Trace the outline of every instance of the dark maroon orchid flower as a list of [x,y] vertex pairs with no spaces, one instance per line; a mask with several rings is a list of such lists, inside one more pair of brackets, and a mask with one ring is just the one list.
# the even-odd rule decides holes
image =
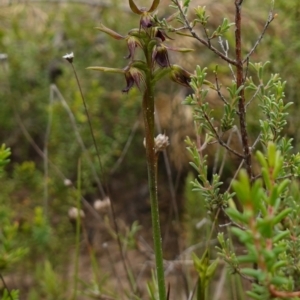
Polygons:
[[136,37],[132,36],[129,36],[125,39],[127,40],[127,44],[129,52],[129,54],[124,58],[129,59],[129,58],[134,59],[135,49],[136,51],[137,46],[141,46],[139,41]]
[[[152,60],[154,61],[160,66],[164,68],[165,67],[169,67],[170,65],[168,54],[167,47],[165,46],[160,42],[158,42],[155,46],[152,53]],[[156,39],[159,40],[161,39]]]
[[170,47],[163,44],[161,39],[158,37],[156,37],[156,44],[153,48],[152,53],[152,60],[158,64],[160,66],[164,68],[166,67],[170,67],[169,57],[168,54],[168,50],[172,51],[181,52],[189,52],[194,50],[192,49],[186,48],[182,48]]
[[152,21],[152,17],[151,14],[146,11],[142,14],[140,21],[140,27],[144,28],[145,29],[152,27],[154,25]]
[[165,41],[168,37],[168,39],[173,40],[173,39],[168,36],[163,30],[159,29],[156,28],[156,30],[155,37],[159,38],[163,41]]
[[102,24],[100,24],[100,26],[95,28],[107,34],[108,34],[112,37],[117,40],[126,40],[129,51],[129,54],[124,58],[131,58],[133,61],[134,57],[135,51],[138,46],[141,47],[141,44],[139,39],[137,35],[138,29],[134,29],[129,32],[128,35],[124,36],[106,27]]
[[143,72],[138,69],[134,67],[127,66],[124,70],[125,72],[125,77],[127,86],[121,92],[128,93],[131,88],[136,84],[136,85],[139,89],[141,88],[141,84],[145,81]]

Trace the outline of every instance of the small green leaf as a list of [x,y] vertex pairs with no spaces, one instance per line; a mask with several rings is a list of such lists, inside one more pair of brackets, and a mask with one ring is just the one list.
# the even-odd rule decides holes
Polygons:
[[276,184],[273,188],[272,192],[269,198],[269,204],[274,207],[277,200],[279,196],[278,190],[278,186]]
[[194,49],[188,48],[182,48],[172,47],[168,46],[167,49],[173,51],[177,52],[186,53],[195,51]]
[[249,276],[250,276],[256,279],[259,279],[264,276],[263,272],[259,269],[247,268],[243,268],[241,271],[241,273],[246,275]]
[[267,169],[268,168],[268,164],[266,159],[263,153],[259,151],[256,152],[256,157],[258,160],[261,166]]
[[273,223],[271,218],[267,216],[265,219],[259,219],[258,222],[258,228],[261,235],[265,238],[271,238],[273,233]]
[[209,266],[206,273],[206,278],[208,281],[209,282],[214,275],[215,272],[219,262],[219,259],[218,258],[214,260]]
[[246,216],[242,213],[237,210],[238,209],[232,208],[227,208],[226,211],[225,211],[228,216],[234,221],[239,223],[240,222],[244,224],[247,223],[248,219],[247,216]]
[[276,160],[276,147],[274,143],[270,142],[269,141],[268,148],[268,153],[267,158],[268,156],[269,167],[273,168],[275,166]]
[[239,175],[239,181],[234,181],[232,185],[235,192],[239,200],[244,204],[249,202],[250,190],[250,182],[247,174],[245,170],[241,170],[240,174]]
[[261,295],[251,291],[247,291],[246,294],[250,297],[257,300],[261,300],[261,298],[262,300]]
[[261,210],[262,206],[262,202],[264,198],[264,192],[262,186],[262,181],[258,179],[258,180],[255,181],[251,189],[251,197],[252,203],[254,207],[255,212],[257,212]]
[[273,243],[276,243],[290,235],[290,233],[287,229],[286,231],[283,231],[274,236],[272,240],[273,240]]
[[240,263],[253,263],[257,262],[257,257],[253,254],[249,254],[247,255],[242,255],[237,257],[237,261]]
[[86,69],[98,71],[104,72],[115,73],[120,73],[124,74],[126,72],[122,69],[113,68],[103,67],[99,67],[94,66],[90,67],[86,68]]
[[287,265],[287,262],[285,261],[279,261],[275,263],[274,263],[272,267],[272,270],[275,271],[278,269]]
[[275,160],[275,164],[273,172],[273,174],[272,174],[274,179],[278,177],[278,176],[282,170],[283,162],[283,157],[281,155],[280,151],[277,151],[276,154]]
[[277,286],[284,285],[288,284],[289,282],[289,278],[287,277],[276,276],[271,279],[271,283]]
[[294,104],[293,102],[289,102],[285,104],[287,105],[284,106],[284,108],[286,111],[290,106]]
[[281,194],[287,187],[290,183],[290,180],[288,179],[286,179],[282,181],[278,186],[278,193]]
[[125,37],[114,31],[106,27],[102,24],[100,24],[100,27],[96,27],[96,29],[108,34],[109,35],[114,38],[114,39],[119,40],[125,39]]
[[178,35],[189,37],[194,37],[192,35],[184,32],[178,31],[174,32]]
[[236,90],[235,94],[237,97],[244,88],[244,85],[242,85]]
[[204,280],[209,263],[209,254],[207,249],[203,254],[201,258],[201,259],[194,253],[192,253],[192,257],[196,271],[197,271],[200,278],[204,281]]
[[253,236],[251,232],[243,230],[240,228],[236,227],[232,227],[231,229],[232,233],[236,235],[242,243],[249,244],[253,244]]
[[270,176],[268,170],[269,169],[262,168],[261,172],[266,186],[268,190],[271,190],[272,188],[272,182],[270,178]]
[[277,224],[289,214],[293,209],[291,208],[286,208],[273,218],[273,224],[275,225]]
[[191,162],[189,164],[198,172],[199,172],[199,168],[195,163]]
[[260,65],[259,67],[258,70],[258,77],[261,81],[262,80],[263,74],[263,69]]

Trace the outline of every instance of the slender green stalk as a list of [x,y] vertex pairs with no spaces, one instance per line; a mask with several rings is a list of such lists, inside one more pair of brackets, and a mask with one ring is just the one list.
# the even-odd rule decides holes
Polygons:
[[75,255],[75,260],[74,281],[74,289],[72,299],[76,300],[77,294],[78,279],[79,265],[79,257],[80,237],[81,217],[80,213],[81,211],[81,162],[79,158],[78,165],[77,188],[78,189],[76,205],[77,210],[76,227],[76,233],[75,242],[76,246]]
[[148,72],[146,80],[146,86],[143,97],[143,111],[145,127],[146,143],[146,150],[148,173],[148,180],[150,196],[151,206],[152,225],[154,244],[154,248],[156,264],[156,269],[158,286],[159,298],[161,300],[166,300],[166,292],[164,274],[163,260],[162,245],[160,225],[159,214],[158,200],[157,191],[157,155],[155,151],[154,138],[154,126],[155,122],[154,115],[154,88],[151,82],[152,77],[152,73]]
[[[103,166],[101,161],[100,152],[98,147],[96,141],[93,128],[92,125],[91,120],[87,107],[85,99],[83,94],[78,76],[75,68],[73,64],[73,60],[66,60],[70,62],[70,63],[72,67],[80,93],[88,121],[89,126],[91,134],[96,151],[99,165],[102,175],[105,186],[106,184],[106,189],[108,192],[108,187],[106,181],[105,183],[105,178]],[[135,287],[131,279],[133,278],[130,268],[126,265],[128,264],[129,266],[129,262],[128,262],[125,254],[124,254],[120,238],[119,229],[116,219],[116,215],[114,205],[112,200],[110,208],[111,208],[111,210],[112,218],[117,236],[117,241],[124,269],[127,275],[127,278],[131,288],[133,295],[136,291]],[[103,198],[104,199],[106,195],[104,190],[101,184],[100,183],[99,188]],[[105,68],[107,72],[108,69],[113,70],[115,69]],[[115,72],[120,73],[120,69],[119,69]],[[100,69],[98,68],[96,67],[96,69]]]
[[[88,122],[95,149],[96,149],[97,156],[100,169],[100,171],[102,174],[103,182],[104,180],[104,171],[101,160],[100,156],[100,152],[97,145],[95,137],[94,132],[92,125],[90,116],[88,111],[86,102],[83,94],[78,76],[74,66],[72,62],[71,63],[71,64],[76,80],[80,93],[84,107]],[[100,183],[99,187],[102,197],[105,198],[105,194],[106,195],[102,185]]]

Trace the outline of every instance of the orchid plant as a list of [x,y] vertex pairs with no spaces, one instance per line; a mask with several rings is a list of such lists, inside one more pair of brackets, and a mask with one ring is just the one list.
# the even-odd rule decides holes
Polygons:
[[[132,12],[140,16],[139,28],[135,28],[129,31],[127,35],[122,35],[108,28],[101,24],[97,29],[109,35],[116,40],[122,40],[126,42],[130,53],[125,57],[129,62],[123,69],[93,66],[88,68],[89,69],[98,71],[125,74],[126,86],[122,91],[127,93],[136,85],[143,95],[142,107],[145,127],[145,141],[148,172],[148,179],[151,203],[152,222],[156,263],[156,271],[158,286],[159,300],[165,300],[167,296],[165,287],[161,238],[157,191],[157,161],[159,152],[164,150],[168,143],[168,137],[162,143],[160,139],[154,138],[154,126],[155,96],[154,91],[156,83],[164,76],[169,75],[170,79],[181,85],[188,87],[190,86],[191,74],[179,65],[171,64],[169,58],[168,51],[188,52],[193,50],[191,49],[170,47],[164,44],[164,42],[171,39],[159,25],[160,23],[154,13],[159,4],[160,0],[154,0],[150,8],[138,8],[133,0],[129,0],[129,4]],[[137,49],[140,49],[144,56],[144,60],[135,59]],[[158,140],[160,145],[156,145]],[[168,20],[172,21],[172,17]]]

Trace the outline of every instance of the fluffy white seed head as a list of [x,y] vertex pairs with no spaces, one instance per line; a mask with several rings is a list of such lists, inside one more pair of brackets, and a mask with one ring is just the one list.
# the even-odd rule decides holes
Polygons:
[[[154,148],[156,153],[161,151],[165,150],[168,145],[169,147],[169,137],[164,134],[158,134],[154,139]],[[146,149],[146,140],[144,137],[143,144]]]
[[83,210],[80,210],[80,211],[75,207],[71,207],[68,212],[68,217],[69,215],[70,220],[76,220],[79,214],[80,218],[84,218],[85,216],[85,214]]
[[110,207],[111,203],[109,198],[107,197],[106,197],[102,200],[99,199],[94,202],[94,206],[95,210],[97,210],[99,212]]

